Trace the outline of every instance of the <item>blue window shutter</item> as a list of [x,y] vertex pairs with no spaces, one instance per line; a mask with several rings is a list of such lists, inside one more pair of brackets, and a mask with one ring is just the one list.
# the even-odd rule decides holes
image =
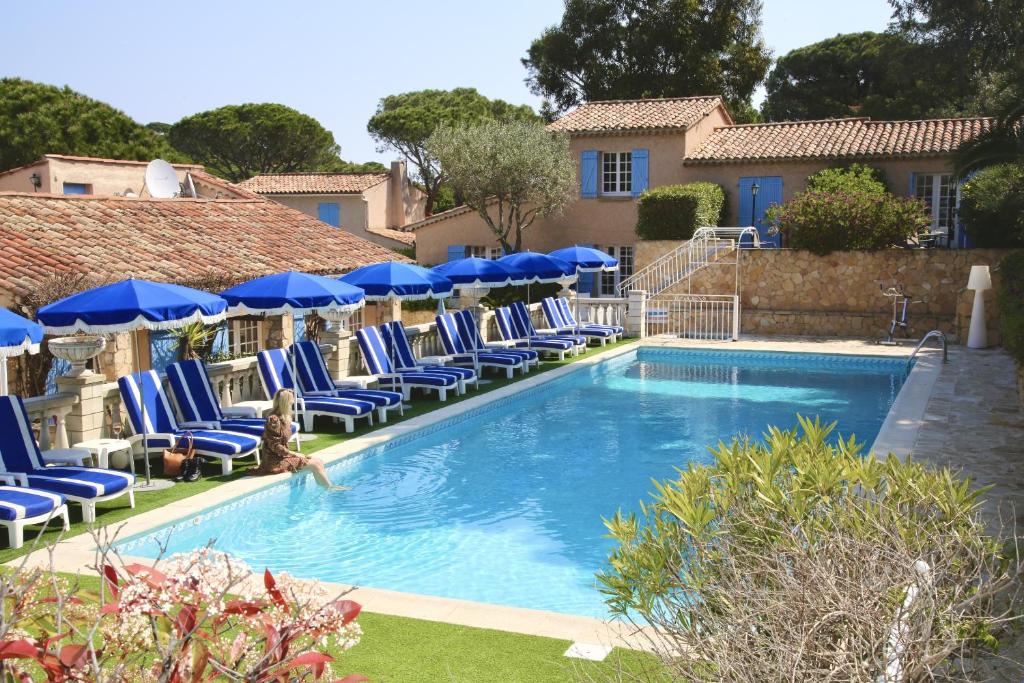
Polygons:
[[466,249],[465,245],[448,245],[447,260],[452,261],[461,259],[465,257]]
[[89,186],[82,183],[73,183],[65,182],[63,185],[63,194],[68,195],[86,195],[89,191]]
[[[580,272],[577,287],[578,293],[582,296],[594,296],[595,294],[597,273],[590,273]],[[580,246],[591,248],[595,248],[595,245],[585,244]]]
[[581,152],[580,176],[581,188],[581,197],[586,198],[596,198],[598,193],[598,152],[595,150],[585,150]]
[[297,342],[306,341],[305,326],[304,316],[299,314],[293,314],[293,329],[294,341]]
[[149,332],[151,361],[150,366],[159,373],[164,373],[168,365],[178,360],[178,339],[173,332],[165,330],[153,330]]
[[226,355],[230,354],[228,325],[229,323],[223,322],[218,327],[211,346],[211,351],[215,356]]
[[340,215],[339,204],[332,202],[318,204],[318,217],[321,221],[329,224],[335,227],[340,227]]
[[639,197],[641,193],[647,190],[649,185],[649,154],[647,149],[634,149],[631,153],[631,168],[632,172],[631,185],[631,193],[634,198]]
[[910,173],[909,186],[908,197],[914,198],[916,194],[916,175],[915,171]]

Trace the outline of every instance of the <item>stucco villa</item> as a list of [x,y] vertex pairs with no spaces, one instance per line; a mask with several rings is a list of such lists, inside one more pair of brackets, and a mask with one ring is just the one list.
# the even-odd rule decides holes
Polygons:
[[[219,186],[224,197],[159,199],[131,197],[0,192],[0,306],[16,308],[20,298],[55,275],[76,271],[112,281],[132,277],[195,286],[225,286],[257,276],[291,270],[334,276],[364,265],[389,260],[408,260],[391,250],[329,226],[296,210],[239,189],[237,196],[228,196],[234,185],[212,178],[208,192]],[[290,339],[302,326],[287,315],[264,318],[245,317],[229,319],[215,342],[216,350],[235,355],[248,355]],[[177,343],[169,333],[139,333],[141,366],[162,369],[175,358]],[[133,369],[132,335],[118,334],[101,359],[101,369],[113,379]],[[361,315],[375,316],[374,306]],[[12,364],[10,376],[15,377],[16,367]]]
[[[580,288],[595,295],[614,295],[617,282],[633,272],[637,196],[649,187],[709,180],[723,186],[727,195],[727,225],[756,225],[768,241],[764,213],[770,205],[786,201],[805,188],[807,176],[821,169],[852,162],[867,163],[884,171],[891,192],[923,199],[932,211],[933,229],[946,236],[942,244],[953,248],[969,246],[955,218],[960,193],[952,178],[950,156],[962,143],[990,127],[992,119],[976,118],[911,121],[873,121],[866,118],[735,125],[720,96],[588,102],[549,125],[549,129],[569,134],[571,151],[578,163],[579,197],[559,216],[536,221],[523,236],[527,249],[546,251],[573,244],[598,245],[620,259],[620,272],[583,282]],[[429,217],[406,228],[416,234],[417,259],[430,265],[466,255],[493,257],[499,254],[495,238],[475,211],[461,207]]]
[[243,188],[303,212],[333,226],[378,244],[392,248],[403,248],[413,246],[415,234],[399,230],[424,218],[425,194],[408,180],[405,161],[394,161],[387,173],[289,173],[257,175],[239,184]]
[[[42,194],[144,197],[148,195],[143,181],[147,162],[141,161],[49,154],[29,164],[0,172],[0,192],[43,193]],[[206,173],[202,165],[188,164],[172,164],[177,174],[179,183],[191,183],[197,197],[214,199],[219,198],[252,198],[256,195],[226,181]]]

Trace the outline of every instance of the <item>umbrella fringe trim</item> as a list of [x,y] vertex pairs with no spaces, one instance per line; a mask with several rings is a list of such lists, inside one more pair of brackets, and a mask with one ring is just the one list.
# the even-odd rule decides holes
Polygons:
[[141,315],[130,321],[122,323],[96,325],[88,324],[77,318],[74,324],[63,326],[52,326],[44,325],[44,332],[49,335],[69,335],[81,332],[96,334],[111,334],[123,332],[130,332],[138,329],[157,330],[155,331],[177,329],[198,322],[208,325],[219,323],[226,318],[226,312],[210,315],[197,311],[193,315],[166,321],[152,321]]

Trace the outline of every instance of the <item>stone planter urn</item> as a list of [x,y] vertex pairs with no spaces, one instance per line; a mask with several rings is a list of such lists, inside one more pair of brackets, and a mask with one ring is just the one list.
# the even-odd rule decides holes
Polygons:
[[68,361],[71,365],[71,369],[66,376],[75,377],[92,374],[92,371],[87,368],[87,361],[103,351],[107,343],[106,338],[98,335],[76,335],[74,336],[56,338],[49,340],[48,345],[51,352],[55,357]]

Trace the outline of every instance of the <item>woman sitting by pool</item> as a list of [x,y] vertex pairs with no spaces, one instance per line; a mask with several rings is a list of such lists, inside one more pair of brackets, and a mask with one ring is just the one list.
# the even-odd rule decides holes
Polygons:
[[347,489],[347,487],[333,486],[325,470],[323,462],[316,458],[302,455],[291,451],[288,445],[292,437],[292,409],[294,402],[294,393],[288,389],[281,389],[274,396],[272,411],[267,418],[260,448],[260,465],[256,474],[275,474],[285,472],[295,472],[307,468],[311,470],[314,477],[321,486],[335,490]]

